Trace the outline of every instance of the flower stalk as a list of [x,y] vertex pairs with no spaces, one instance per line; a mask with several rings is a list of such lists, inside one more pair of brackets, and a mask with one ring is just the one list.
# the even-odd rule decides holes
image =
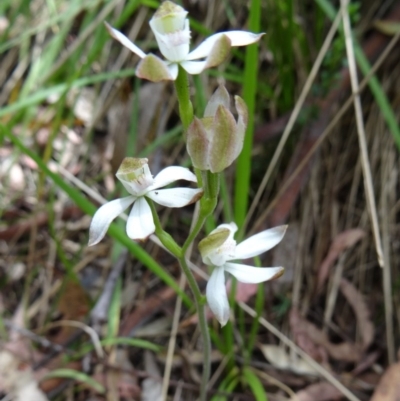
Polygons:
[[[219,179],[218,174],[211,174],[215,177],[208,179],[208,174],[204,174],[197,169],[195,169],[198,184],[205,184],[203,197],[200,201],[200,210],[198,214],[197,219],[189,235],[182,248],[182,252],[181,256],[178,260],[183,271],[187,278],[189,286],[193,294],[198,315],[200,331],[203,339],[203,369],[200,390],[200,401],[206,401],[207,387],[209,381],[211,369],[211,341],[205,311],[205,305],[202,294],[190,268],[189,268],[186,257],[189,248],[201,230],[207,217],[212,214],[215,209],[217,203],[219,186]],[[178,99],[180,116],[185,132],[188,128],[193,120],[193,107],[190,98],[189,83],[186,71],[179,65],[178,77],[175,82],[175,87]]]

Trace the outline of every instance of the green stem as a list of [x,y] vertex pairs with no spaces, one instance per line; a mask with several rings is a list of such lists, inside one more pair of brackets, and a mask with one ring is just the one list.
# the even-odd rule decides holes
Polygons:
[[172,237],[172,236],[163,230],[158,214],[155,208],[154,203],[151,199],[145,198],[151,209],[152,214],[155,226],[156,227],[155,232],[157,236],[165,247],[167,249],[178,259],[182,256],[182,250]]
[[194,296],[195,304],[198,315],[200,331],[202,336],[203,344],[203,369],[200,390],[200,401],[207,401],[207,387],[209,380],[211,369],[211,341],[206,318],[204,298],[201,293],[196,280],[192,272],[187,263],[185,255],[183,255],[179,260],[180,265],[186,277]]
[[185,131],[186,131],[193,119],[193,106],[190,99],[189,82],[188,77],[184,69],[179,65],[179,70],[177,78],[175,81],[175,87],[178,99],[180,117]]
[[[217,203],[219,188],[219,174],[213,174],[210,172],[201,172],[197,169],[195,169],[199,187],[204,188],[204,195],[200,201],[200,210],[194,225],[181,250],[181,254],[178,259],[181,267],[186,277],[194,297],[199,320],[199,325],[204,345],[203,354],[203,370],[200,391],[200,401],[206,401],[207,397],[207,387],[209,380],[211,369],[211,340],[205,313],[205,302],[196,280],[189,266],[186,257],[188,250],[201,230],[207,217],[212,214],[215,209]],[[193,107],[190,98],[189,84],[188,77],[185,71],[179,66],[178,76],[175,82],[175,86],[179,104],[179,111],[181,119],[185,132],[193,120]]]

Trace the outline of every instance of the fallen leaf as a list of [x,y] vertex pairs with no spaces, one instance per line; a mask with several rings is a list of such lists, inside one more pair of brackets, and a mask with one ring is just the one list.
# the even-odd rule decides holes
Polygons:
[[357,345],[349,342],[343,342],[338,344],[330,342],[326,333],[325,333],[313,324],[302,317],[300,315],[296,308],[292,308],[289,321],[296,343],[311,356],[318,361],[318,357],[320,354],[323,362],[324,360],[324,354],[321,350],[321,348],[328,353],[332,359],[348,362],[358,362],[361,358],[362,354]]
[[396,401],[400,400],[400,363],[395,363],[388,367],[381,379],[372,396],[371,401]]
[[144,361],[145,366],[145,370],[152,376],[145,379],[142,383],[142,388],[141,401],[163,401],[162,394],[162,379],[154,357],[152,353],[146,350]]
[[290,356],[281,346],[273,345],[259,345],[261,351],[266,359],[275,367],[279,369],[292,371],[293,372],[299,374],[314,375],[318,375],[318,373],[311,365],[301,358],[297,357],[296,359]]
[[343,394],[335,387],[331,384],[326,382],[321,382],[310,385],[304,389],[296,393],[291,399],[291,401],[328,401],[340,399],[343,397]]
[[353,284],[346,280],[347,279],[342,278],[340,285],[340,290],[347,300],[352,307],[356,316],[362,340],[362,349],[364,350],[368,348],[372,342],[374,338],[374,327],[370,319],[370,314],[366,303],[362,295]]
[[40,389],[37,382],[33,380],[30,380],[22,386],[19,387],[15,393],[15,397],[14,400],[17,401],[48,401],[48,398],[46,396]]
[[[0,392],[7,393],[10,398],[16,401],[47,401],[45,394],[38,388],[38,384],[35,378],[31,365],[34,359],[38,359],[39,353],[33,352],[26,339],[21,336],[20,331],[10,328],[9,341],[3,344],[0,354]],[[25,328],[24,323],[24,308],[20,305],[14,314],[12,321],[12,325],[21,329]]]
[[320,267],[318,272],[317,285],[317,294],[321,291],[324,284],[329,274],[329,270],[343,251],[351,247],[357,243],[361,239],[365,236],[365,232],[361,229],[350,229],[338,234],[331,244],[328,254],[322,263]]

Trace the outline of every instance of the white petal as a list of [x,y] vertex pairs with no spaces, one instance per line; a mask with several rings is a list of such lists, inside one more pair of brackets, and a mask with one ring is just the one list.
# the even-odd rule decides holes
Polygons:
[[187,168],[182,167],[178,166],[169,166],[158,173],[154,178],[154,182],[149,189],[150,190],[160,188],[166,186],[175,181],[180,180],[184,180],[192,182],[197,182],[196,176]]
[[167,66],[167,67],[172,78],[172,80],[176,80],[176,79],[178,75],[178,64],[174,63]]
[[178,62],[185,59],[189,52],[190,40],[190,33],[189,20],[186,18],[187,12],[182,9],[184,12],[174,13],[174,16],[170,15],[170,18],[162,18],[153,17],[149,23],[152,30],[156,38],[157,43],[161,52],[167,60],[174,62]]
[[119,31],[110,26],[107,22],[104,22],[105,25],[108,31],[112,37],[118,41],[124,46],[137,55],[141,58],[144,58],[146,55],[143,51],[132,42],[130,41],[128,37],[127,37]]
[[194,50],[186,57],[186,60],[194,60],[202,58],[207,57],[211,50],[214,44],[222,35],[226,35],[231,41],[231,47],[243,46],[251,44],[256,42],[262,37],[263,33],[259,34],[255,34],[250,32],[242,31],[228,31],[215,34],[208,38],[204,41]]
[[284,267],[259,268],[251,266],[227,262],[224,266],[226,271],[233,275],[237,280],[243,283],[259,283],[280,277],[284,271]]
[[223,326],[228,322],[229,318],[229,304],[228,300],[225,286],[224,267],[215,267],[207,284],[206,293],[207,301],[211,310],[219,322]]
[[203,192],[203,189],[183,188],[173,188],[169,189],[154,190],[149,192],[145,195],[157,203],[162,205],[168,207],[176,208],[185,206],[197,201],[201,196]]
[[235,259],[245,259],[257,256],[267,251],[277,245],[282,239],[286,231],[287,227],[286,224],[282,226],[274,227],[274,228],[263,231],[251,237],[237,245]]
[[185,60],[189,52],[190,42],[190,31],[188,27],[182,30],[167,34],[162,34],[153,30],[155,35],[158,46],[163,56],[169,61],[174,62],[178,62],[182,60]]
[[126,209],[130,205],[137,199],[133,196],[129,196],[124,198],[114,200],[105,204],[99,208],[93,217],[90,227],[89,234],[89,246],[95,245],[101,241],[105,235],[112,221]]
[[199,74],[206,68],[207,62],[205,61],[184,61],[179,64],[191,75],[195,75]]
[[264,34],[265,33],[255,34],[251,32],[243,31],[226,31],[228,32],[224,32],[220,33],[223,34],[227,36],[231,41],[231,46],[233,47],[237,47],[249,45],[257,42]]
[[131,239],[138,240],[146,239],[148,237],[155,231],[155,227],[150,207],[144,197],[139,197],[136,201],[133,206],[128,219],[126,227],[127,234]]

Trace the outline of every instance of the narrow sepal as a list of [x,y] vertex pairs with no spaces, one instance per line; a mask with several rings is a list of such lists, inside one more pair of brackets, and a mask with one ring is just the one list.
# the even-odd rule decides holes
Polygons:
[[155,190],[148,192],[146,196],[151,199],[155,202],[162,205],[167,207],[176,208],[183,207],[195,202],[200,199],[203,194],[203,190],[200,188],[196,189],[192,188],[173,188],[167,189]]
[[226,325],[229,319],[229,304],[226,292],[225,284],[224,269],[223,267],[215,267],[207,284],[206,291],[206,295],[208,304],[211,310],[221,325],[222,326]]
[[129,196],[124,198],[114,200],[107,203],[101,206],[94,215],[90,225],[89,234],[89,238],[88,245],[90,246],[95,245],[101,241],[104,237],[112,221],[119,215],[130,205],[137,199],[133,196]]
[[269,250],[278,244],[282,239],[286,231],[287,227],[286,225],[282,225],[266,230],[254,235],[240,243],[236,248],[236,252],[235,259],[246,259],[254,257],[259,255]]
[[106,22],[104,22],[106,28],[111,36],[118,41],[124,46],[137,55],[141,58],[147,57],[146,56],[146,54],[138,47],[127,37],[119,31],[112,27]]
[[154,178],[154,184],[147,189],[152,190],[157,189],[166,186],[175,181],[180,180],[184,180],[192,182],[197,182],[196,176],[187,168],[179,166],[169,166],[159,172]]
[[231,274],[239,281],[243,283],[255,284],[278,278],[283,275],[284,271],[284,267],[271,267],[261,268],[240,264],[227,262],[224,266],[225,270]]
[[195,60],[207,57],[210,53],[214,44],[221,38],[219,37],[225,36],[229,38],[231,47],[243,46],[251,44],[256,42],[265,34],[255,34],[250,32],[240,31],[227,31],[212,35],[200,44],[196,49],[189,53],[187,60]]

